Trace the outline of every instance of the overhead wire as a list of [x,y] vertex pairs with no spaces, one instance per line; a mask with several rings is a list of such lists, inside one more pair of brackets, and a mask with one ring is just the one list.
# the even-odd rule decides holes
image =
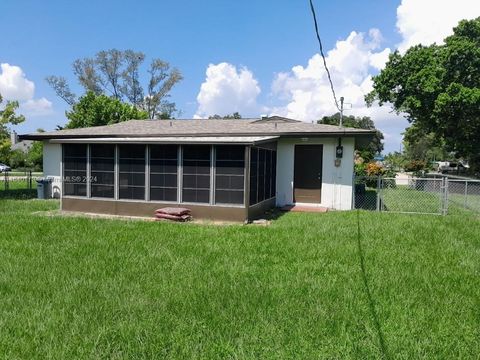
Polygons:
[[[381,350],[384,358],[388,359],[390,358],[378,316],[376,310],[374,301],[369,286],[365,266],[365,260],[363,252],[361,240],[360,213],[358,208],[356,213],[357,217],[357,244],[360,261],[360,266],[365,290],[369,304],[369,306],[374,323],[378,336]],[[316,35],[319,45],[321,55],[323,60],[323,64],[327,74],[336,107],[341,113],[342,111],[340,107],[339,107],[334,87],[323,50],[321,39],[319,33],[316,15],[312,0],[309,0],[311,12],[312,12]]]
[[320,54],[323,60],[323,64],[326,71],[330,86],[333,96],[336,108],[340,111],[342,110],[338,104],[337,98],[333,84],[330,72],[327,65],[326,59],[324,54],[323,49],[321,38],[319,32],[316,14],[314,6],[312,0],[309,0],[310,4],[310,8],[312,13],[315,29],[316,35],[319,45],[320,50]]

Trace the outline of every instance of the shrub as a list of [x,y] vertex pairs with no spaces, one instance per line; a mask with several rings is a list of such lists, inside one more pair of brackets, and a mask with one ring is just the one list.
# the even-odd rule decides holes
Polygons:
[[9,159],[9,164],[12,169],[17,169],[25,166],[26,154],[21,150],[18,149],[16,150],[11,151]]
[[354,166],[354,170],[355,176],[360,177],[365,177],[366,175],[366,165],[363,163],[356,163]]
[[385,172],[385,168],[379,163],[375,162],[371,162],[367,164],[366,169],[366,175],[370,177],[383,176]]
[[405,171],[410,172],[412,172],[414,176],[421,176],[423,175],[427,165],[425,161],[421,160],[413,160],[405,164]]

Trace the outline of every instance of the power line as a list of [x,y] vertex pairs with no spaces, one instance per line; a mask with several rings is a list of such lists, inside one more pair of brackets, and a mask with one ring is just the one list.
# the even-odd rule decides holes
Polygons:
[[310,1],[310,6],[313,17],[315,28],[316,36],[319,44],[320,52],[321,55],[323,60],[324,67],[326,71],[330,85],[334,100],[336,108],[341,112],[342,112],[341,108],[339,107],[336,95],[331,77],[330,72],[327,66],[326,59],[323,50],[323,48],[321,40],[319,33],[316,15],[312,0],[308,0]]

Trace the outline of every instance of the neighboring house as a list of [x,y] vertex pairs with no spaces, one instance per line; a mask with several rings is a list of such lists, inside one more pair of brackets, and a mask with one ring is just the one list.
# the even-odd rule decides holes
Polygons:
[[63,210],[138,216],[152,216],[156,208],[179,205],[190,208],[194,217],[221,220],[245,221],[260,217],[270,207],[298,204],[324,207],[341,210],[351,209],[355,141],[369,141],[374,131],[303,122],[274,116],[269,118],[232,120],[133,120],[111,125],[23,135],[22,139],[44,141],[44,174],[55,179],[54,185],[61,194],[61,206]]
[[459,161],[437,161],[433,163],[433,166],[436,171],[444,174],[451,173],[458,173],[456,174],[467,172],[470,167],[467,162],[461,160]]
[[11,139],[11,149],[12,151],[16,150],[20,150],[25,153],[29,151],[33,144],[33,140],[27,140],[19,141],[19,137],[15,131],[12,131],[10,135]]

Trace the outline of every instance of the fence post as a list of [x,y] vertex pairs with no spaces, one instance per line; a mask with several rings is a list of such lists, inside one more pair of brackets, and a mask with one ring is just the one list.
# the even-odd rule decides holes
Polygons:
[[28,172],[28,183],[29,189],[32,189],[32,172],[30,169]]
[[442,215],[445,216],[447,215],[448,211],[448,200],[449,196],[448,191],[448,186],[449,182],[448,181],[448,177],[444,177],[442,180],[443,184],[443,198]]
[[377,178],[377,188],[376,205],[376,211],[380,211],[380,207],[381,201],[380,203],[381,191],[381,179],[379,175]]
[[8,173],[9,172],[5,171],[4,176],[4,189],[7,190],[9,189],[8,178]]
[[465,180],[465,184],[464,197],[464,208],[466,209],[468,208],[467,205],[468,191],[467,193],[468,185],[468,180]]
[[356,206],[355,202],[356,190],[356,178],[357,180],[355,173],[353,173],[352,180],[353,185],[352,188],[352,210],[354,210]]

